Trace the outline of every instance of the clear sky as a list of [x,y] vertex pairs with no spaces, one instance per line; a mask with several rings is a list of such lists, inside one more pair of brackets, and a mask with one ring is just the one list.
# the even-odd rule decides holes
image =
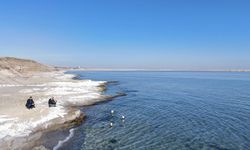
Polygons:
[[92,68],[121,68],[195,70],[232,69],[250,69],[250,0],[78,0],[29,0],[7,0],[0,3],[0,56],[10,56],[34,59],[47,64],[66,66],[82,66]]

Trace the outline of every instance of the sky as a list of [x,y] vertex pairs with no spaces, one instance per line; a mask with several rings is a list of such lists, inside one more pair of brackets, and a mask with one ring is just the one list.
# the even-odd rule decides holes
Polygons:
[[250,69],[250,0],[66,0],[9,0],[0,2],[0,56],[6,56],[33,59],[43,63],[59,66],[81,66],[87,68],[135,69],[156,69],[179,70],[216,70],[239,69]]

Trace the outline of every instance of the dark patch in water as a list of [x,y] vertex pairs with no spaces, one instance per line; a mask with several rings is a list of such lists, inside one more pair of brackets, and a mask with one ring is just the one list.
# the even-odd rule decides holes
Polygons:
[[119,81],[108,81],[107,83],[110,85],[119,85]]
[[209,147],[219,150],[228,150],[230,149],[225,148],[212,144],[210,144]]
[[127,94],[123,92],[117,92],[116,95],[113,96],[113,98],[124,96],[127,96]]
[[116,98],[120,97],[127,96],[127,94],[122,92],[117,92],[116,94],[112,96],[112,95],[107,97],[106,100],[94,103],[93,105],[97,105],[106,103]]
[[137,90],[125,90],[126,93],[136,93],[140,91]]
[[111,139],[109,142],[113,144],[117,143],[117,140],[115,139]]
[[119,81],[108,81],[108,83],[119,83]]

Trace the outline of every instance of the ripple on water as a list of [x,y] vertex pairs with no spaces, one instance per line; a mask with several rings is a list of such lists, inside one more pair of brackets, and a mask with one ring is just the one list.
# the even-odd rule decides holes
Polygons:
[[[82,133],[76,133],[72,140],[68,144],[81,145],[82,150],[97,149],[117,149],[125,150],[130,149],[143,150],[147,149],[151,150],[180,149],[206,149],[210,150],[239,149],[249,149],[250,145],[250,101],[249,97],[250,85],[250,80],[245,80],[246,76],[242,80],[230,79],[224,79],[228,74],[207,73],[201,74],[197,77],[195,73],[141,73],[105,73],[107,72],[93,75],[99,80],[104,80],[106,79],[119,81],[119,84],[112,85],[108,88],[108,92],[113,93],[122,91],[127,93],[127,96],[118,98],[116,100],[91,107],[85,110],[88,117],[86,122],[77,130]],[[117,117],[112,119],[109,114],[111,109],[115,109]],[[124,124],[122,124],[119,117],[122,113],[126,118]],[[111,120],[114,122],[114,127],[110,128],[109,124]]]

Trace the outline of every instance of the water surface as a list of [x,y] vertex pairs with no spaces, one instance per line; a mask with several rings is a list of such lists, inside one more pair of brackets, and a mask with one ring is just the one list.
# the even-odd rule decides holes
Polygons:
[[[147,149],[151,150],[164,149],[182,149],[186,150],[193,149],[230,149],[250,149],[250,73],[210,72],[80,72],[78,71],[73,73],[79,74],[80,79],[87,79],[111,81],[118,81],[113,83],[109,84],[106,94],[113,94],[117,92],[126,92],[127,96],[117,98],[111,101],[88,107],[82,108],[87,116],[86,121],[79,127],[75,129],[74,135],[69,141],[65,143],[61,149],[82,150],[98,149],[103,150],[122,149],[120,150],[135,149],[142,150]],[[120,115],[125,115],[125,122],[121,122]],[[110,110],[115,110],[114,118],[110,114]],[[110,122],[115,123],[112,128],[108,127]]]

